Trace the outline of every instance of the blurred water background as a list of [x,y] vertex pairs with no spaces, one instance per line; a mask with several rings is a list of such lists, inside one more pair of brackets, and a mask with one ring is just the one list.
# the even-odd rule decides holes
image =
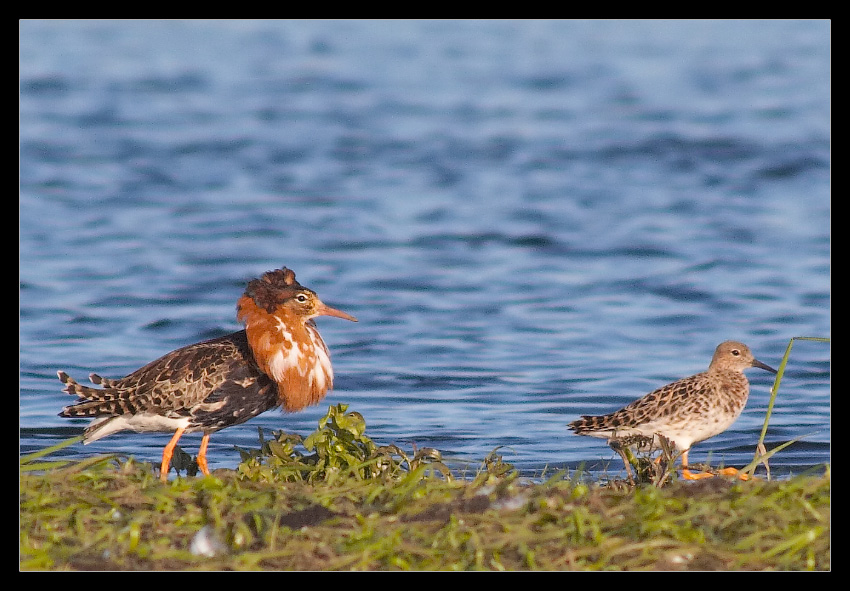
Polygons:
[[[337,387],[320,405],[293,416],[274,411],[211,437],[210,467],[236,467],[239,447],[257,448],[258,427],[310,434],[330,404],[345,403],[366,417],[368,435],[378,443],[437,447],[453,467],[474,469],[493,449],[529,476],[582,465],[598,474],[622,475],[620,460],[602,441],[574,436],[565,426],[581,414],[609,412],[667,382],[705,369],[718,342],[742,339],[762,362],[777,367],[791,336],[830,337],[830,158],[831,30],[829,21],[26,21],[20,21],[20,453],[32,452],[80,433],[87,422],[56,416],[72,399],[60,391],[58,368],[83,381],[90,371],[117,378],[178,347],[236,330],[235,303],[249,278],[285,265],[327,302],[359,317],[357,325],[330,318],[317,321],[334,359]],[[830,344],[800,341],[794,346],[770,424],[766,447],[803,437],[772,460],[773,475],[795,474],[830,461]],[[754,368],[749,405],[732,429],[693,448],[691,460],[742,466],[752,460],[774,377]],[[60,458],[119,451],[156,464],[169,435],[118,434],[88,446],[65,447]],[[186,435],[180,444],[194,455],[201,435]]]

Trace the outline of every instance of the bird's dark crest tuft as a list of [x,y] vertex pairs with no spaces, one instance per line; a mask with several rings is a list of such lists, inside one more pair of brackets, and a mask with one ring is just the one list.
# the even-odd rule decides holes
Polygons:
[[257,306],[272,314],[278,305],[297,291],[306,289],[296,281],[294,272],[284,266],[283,268],[266,272],[260,278],[249,281],[244,294],[253,299]]

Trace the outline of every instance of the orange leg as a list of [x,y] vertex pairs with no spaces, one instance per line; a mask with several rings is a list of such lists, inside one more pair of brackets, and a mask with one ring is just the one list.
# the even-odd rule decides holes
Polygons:
[[202,439],[197,458],[197,463],[199,468],[203,474],[207,476],[210,475],[206,458],[206,454],[210,436],[209,434],[204,434]]
[[163,452],[160,478],[162,482],[166,482],[168,473],[170,470],[170,464],[173,454],[173,453],[178,441],[184,432],[185,428],[182,427],[177,429],[177,430],[170,441],[165,448]]
[[[682,473],[683,478],[687,480],[696,480],[714,477],[714,474],[707,472],[690,472],[687,468],[688,464],[687,455],[687,450],[682,455],[682,464],[683,468]],[[728,467],[718,471],[719,474],[730,476],[736,476],[742,480],[749,480],[749,475],[743,473],[732,467]]]
[[682,475],[683,479],[690,480],[697,480],[714,477],[714,475],[710,473],[706,472],[692,472],[687,468],[688,464],[688,452],[687,450],[682,453]]

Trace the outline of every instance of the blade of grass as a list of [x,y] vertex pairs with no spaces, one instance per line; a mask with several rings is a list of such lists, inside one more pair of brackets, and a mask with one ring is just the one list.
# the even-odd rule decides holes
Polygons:
[[25,455],[20,458],[20,465],[22,466],[49,454],[79,442],[84,438],[81,436],[76,436],[61,442],[53,446]]
[[763,454],[757,453],[753,460],[746,466],[740,470],[740,472],[747,473],[751,476],[759,464],[767,460],[775,454],[785,448],[810,435],[811,434],[806,434],[788,441],[778,446]]
[[[818,337],[792,337],[789,341],[788,345],[778,368],[774,383],[771,389],[771,395],[765,417],[764,424],[758,441],[757,448],[763,445],[772,411],[786,366],[788,362],[794,341],[799,340],[803,340],[825,342],[829,342],[830,338]],[[760,457],[766,458],[770,456],[762,456],[756,451],[753,462],[758,463]],[[787,443],[780,447],[776,448],[769,453],[771,455],[794,441]],[[754,464],[751,463],[748,467]]]

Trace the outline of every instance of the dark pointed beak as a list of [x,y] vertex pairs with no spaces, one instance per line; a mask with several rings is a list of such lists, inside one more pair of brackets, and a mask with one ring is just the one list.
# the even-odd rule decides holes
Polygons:
[[316,311],[316,315],[321,315],[337,317],[355,322],[358,320],[355,317],[344,312],[326,305],[319,301]]
[[774,374],[777,374],[777,371],[771,367],[757,360],[754,360],[752,364],[753,367],[757,367],[768,371]]

